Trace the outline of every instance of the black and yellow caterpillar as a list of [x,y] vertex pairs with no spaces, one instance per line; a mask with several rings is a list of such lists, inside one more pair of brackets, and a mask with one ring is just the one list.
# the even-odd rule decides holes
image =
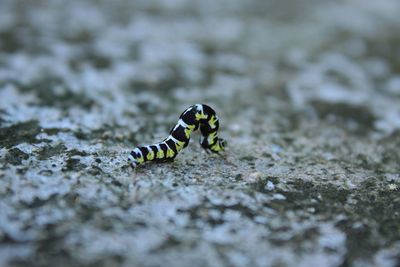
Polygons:
[[162,141],[162,142],[146,146],[140,146],[131,151],[129,157],[130,165],[134,168],[140,164],[149,161],[164,162],[173,161],[177,154],[189,144],[190,136],[192,132],[200,128],[201,135],[200,143],[203,149],[216,153],[223,151],[226,145],[226,141],[218,137],[219,121],[215,111],[210,106],[203,104],[196,104],[189,107],[181,114],[177,124],[171,129],[169,136]]

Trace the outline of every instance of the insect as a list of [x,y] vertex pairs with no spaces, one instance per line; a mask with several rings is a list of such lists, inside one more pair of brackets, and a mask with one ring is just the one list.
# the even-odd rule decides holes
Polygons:
[[148,161],[163,162],[170,162],[174,160],[178,153],[188,145],[190,140],[190,134],[200,128],[201,135],[200,143],[202,148],[209,152],[217,153],[224,150],[227,142],[223,139],[218,137],[219,121],[218,117],[215,112],[210,106],[203,104],[196,104],[189,107],[181,114],[177,123],[171,130],[168,137],[159,143],[151,145],[137,147],[131,151],[129,157],[130,165],[134,168],[143,163]]

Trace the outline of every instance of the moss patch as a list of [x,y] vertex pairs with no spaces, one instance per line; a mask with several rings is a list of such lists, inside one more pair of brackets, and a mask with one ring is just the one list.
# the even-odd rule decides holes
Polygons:
[[[277,190],[285,196],[286,200],[272,201],[266,205],[276,210],[283,216],[289,211],[300,211],[304,215],[298,216],[305,219],[317,216],[321,221],[337,221],[336,226],[344,232],[346,236],[347,253],[343,262],[349,264],[359,258],[367,258],[383,246],[387,246],[395,242],[400,239],[400,198],[398,190],[389,190],[388,186],[374,178],[370,178],[365,181],[360,188],[353,190],[342,189],[332,184],[316,184],[312,182],[308,182],[301,179],[297,179],[289,183],[291,187],[290,191]],[[338,220],[339,216],[344,219]]]
[[41,142],[35,138],[41,131],[38,121],[32,120],[33,121],[22,122],[8,127],[0,128],[0,147],[10,148],[18,144],[23,143],[37,143]]
[[21,150],[17,148],[14,148],[9,150],[5,157],[5,162],[6,162],[13,165],[20,165],[22,162],[22,160],[27,160],[29,157],[29,155]]

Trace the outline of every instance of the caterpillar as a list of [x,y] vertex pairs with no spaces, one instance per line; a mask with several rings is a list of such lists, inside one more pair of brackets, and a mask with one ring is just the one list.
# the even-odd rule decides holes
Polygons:
[[210,106],[203,104],[195,104],[186,109],[180,116],[178,122],[170,131],[169,136],[159,143],[145,146],[139,146],[132,150],[128,157],[131,167],[134,168],[143,163],[148,161],[163,162],[169,162],[174,160],[177,155],[182,149],[186,148],[189,143],[191,133],[199,129],[200,129],[201,135],[200,143],[202,148],[209,152],[217,153],[224,150],[227,143],[224,139],[218,137],[219,121],[218,117],[215,112]]

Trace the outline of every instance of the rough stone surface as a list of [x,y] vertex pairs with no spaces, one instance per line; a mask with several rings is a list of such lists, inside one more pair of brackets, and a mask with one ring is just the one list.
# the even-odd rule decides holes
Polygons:
[[[351,1],[283,0],[215,0],[45,1],[1,0],[0,9],[0,266],[358,266],[400,266],[400,2],[396,0],[357,0]],[[195,140],[170,164],[147,164],[134,171],[127,166],[127,155],[134,146],[158,141],[165,137],[183,110],[194,103],[206,103],[215,108],[221,120],[221,135],[230,142],[228,151],[220,156],[205,154]]]

